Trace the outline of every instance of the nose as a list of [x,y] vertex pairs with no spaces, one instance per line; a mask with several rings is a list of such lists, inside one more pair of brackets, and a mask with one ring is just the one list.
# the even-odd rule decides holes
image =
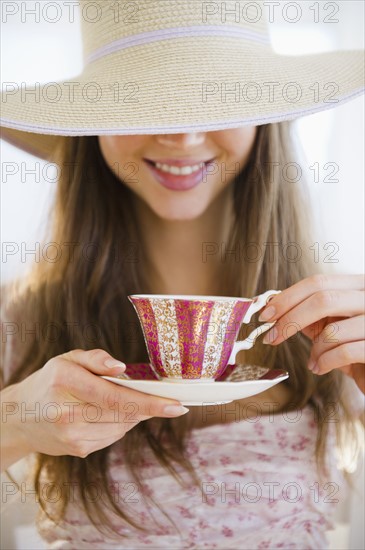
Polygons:
[[195,147],[200,145],[204,143],[206,135],[205,133],[181,133],[179,134],[165,134],[157,135],[156,138],[157,142],[161,145],[172,148],[183,148]]

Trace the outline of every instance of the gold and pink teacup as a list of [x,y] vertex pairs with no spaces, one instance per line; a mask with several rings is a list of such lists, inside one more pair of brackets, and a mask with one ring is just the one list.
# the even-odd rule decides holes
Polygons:
[[250,322],[252,315],[261,310],[272,297],[281,291],[270,290],[252,299],[214,296],[166,295],[141,294],[128,296],[136,311],[140,321],[151,365],[156,374],[160,378],[174,382],[213,381],[223,374],[228,365],[234,364],[237,352],[251,348],[259,335],[271,328],[275,323],[264,323],[254,329],[245,340],[236,341],[241,325]]

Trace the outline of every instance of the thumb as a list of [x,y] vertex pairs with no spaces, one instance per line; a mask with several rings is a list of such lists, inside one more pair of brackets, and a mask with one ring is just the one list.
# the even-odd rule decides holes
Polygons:
[[122,374],[126,369],[126,364],[116,359],[104,350],[100,349],[87,350],[87,351],[80,349],[75,349],[59,356],[59,359],[63,359],[82,366],[91,372],[98,375],[109,375],[109,376]]

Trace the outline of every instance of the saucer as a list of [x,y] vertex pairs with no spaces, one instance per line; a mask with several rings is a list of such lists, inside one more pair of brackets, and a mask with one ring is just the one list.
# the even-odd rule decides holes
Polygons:
[[235,400],[246,398],[260,393],[270,388],[288,378],[288,373],[282,369],[270,370],[264,367],[238,364],[228,366],[224,373],[214,381],[208,381],[192,383],[164,381],[156,376],[150,364],[135,363],[137,364],[127,364],[126,372],[117,377],[101,376],[105,379],[117,384],[149,394],[161,397],[179,400],[183,405],[194,406],[219,405],[229,403]]

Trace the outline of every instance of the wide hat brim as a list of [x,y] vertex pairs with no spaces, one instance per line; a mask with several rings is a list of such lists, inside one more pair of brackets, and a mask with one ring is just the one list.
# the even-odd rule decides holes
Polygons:
[[290,56],[278,55],[269,47],[226,37],[220,40],[209,36],[186,38],[176,38],[133,47],[133,56],[129,49],[116,52],[87,64],[81,74],[66,81],[9,89],[1,94],[1,137],[15,146],[49,161],[58,144],[69,136],[157,134],[212,131],[291,120],[338,106],[364,93],[364,51],[358,50],[329,52],[312,55]]

